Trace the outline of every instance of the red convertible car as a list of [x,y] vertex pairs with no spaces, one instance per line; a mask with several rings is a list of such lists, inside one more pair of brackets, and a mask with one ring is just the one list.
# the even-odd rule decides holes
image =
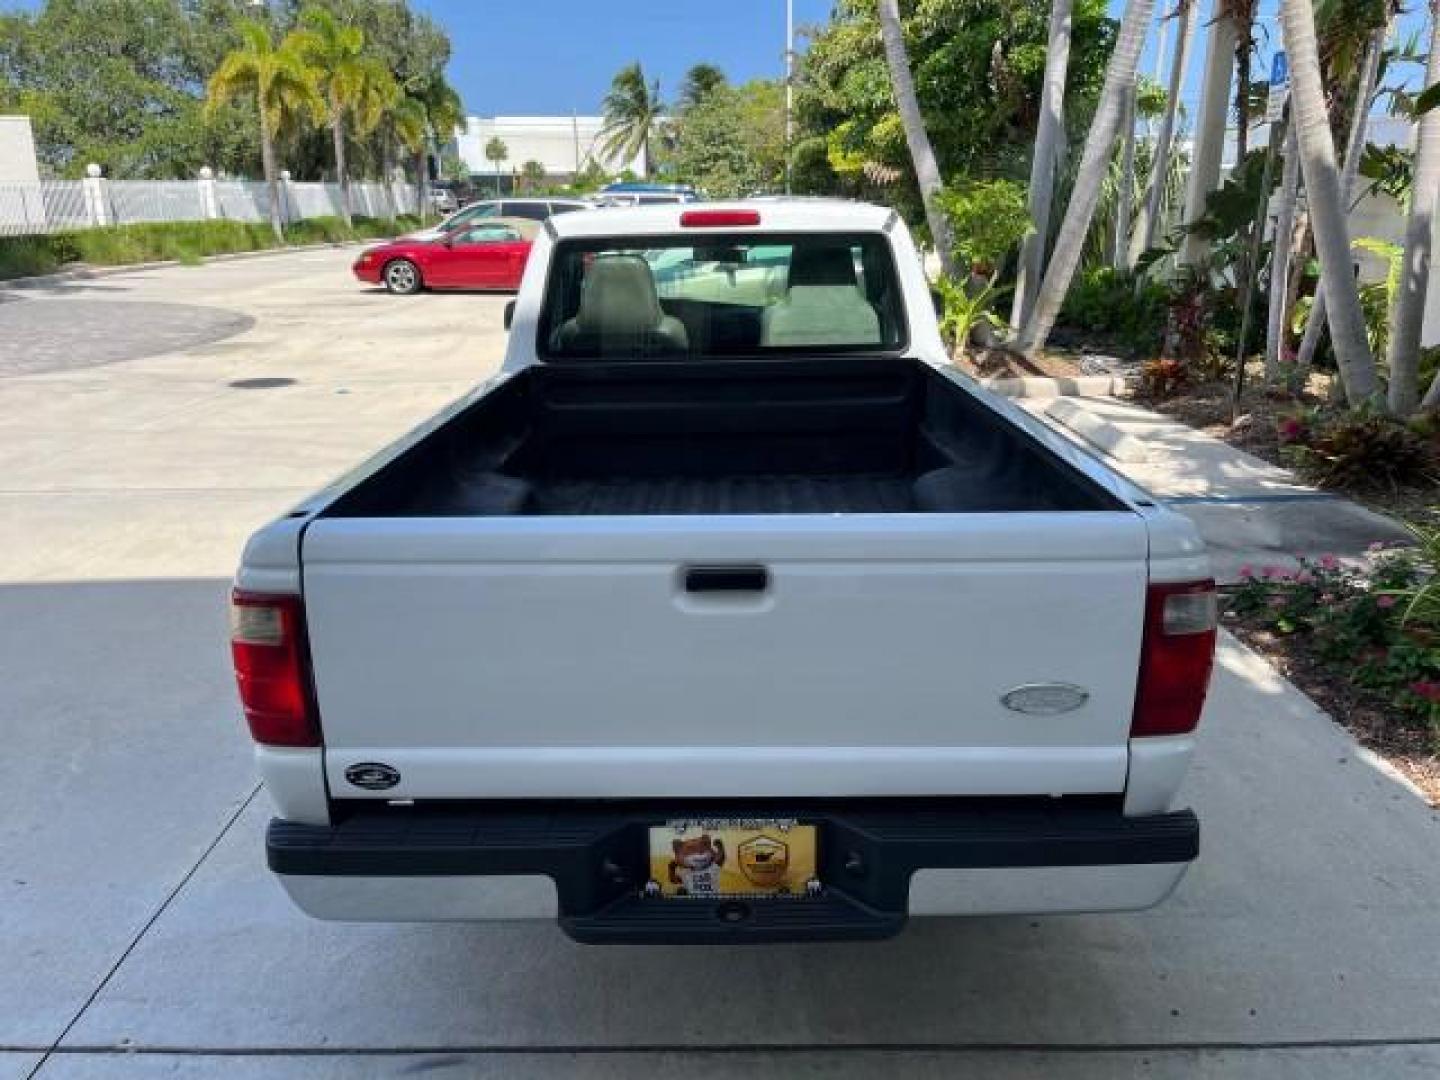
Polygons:
[[539,222],[509,218],[488,218],[445,233],[433,240],[399,240],[363,251],[352,267],[360,281],[383,285],[391,292],[408,296],[425,288],[446,289],[517,290]]

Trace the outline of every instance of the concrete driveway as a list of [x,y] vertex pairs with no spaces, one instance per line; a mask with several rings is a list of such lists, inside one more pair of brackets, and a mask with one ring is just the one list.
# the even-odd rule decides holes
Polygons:
[[[327,251],[122,275],[8,296],[0,306],[0,351],[13,313],[69,334],[64,305],[86,305],[74,332],[94,342],[95,304],[126,343],[125,358],[0,377],[0,729],[7,752],[0,812],[0,1077],[138,1077],[224,1074],[249,1077],[678,1075],[1003,1077],[1421,1077],[1440,1071],[1440,844],[1436,813],[1368,762],[1349,739],[1247,651],[1226,641],[1188,794],[1204,820],[1203,858],[1170,903],[1144,915],[917,923],[891,943],[705,950],[577,947],[547,924],[352,927],[309,922],[292,910],[261,865],[265,794],[257,793],[232,693],[224,640],[224,595],[240,544],[250,529],[494,370],[502,345],[500,297],[386,297],[348,279],[349,251]],[[157,304],[194,305],[200,336],[175,350],[173,325],[137,329]]]

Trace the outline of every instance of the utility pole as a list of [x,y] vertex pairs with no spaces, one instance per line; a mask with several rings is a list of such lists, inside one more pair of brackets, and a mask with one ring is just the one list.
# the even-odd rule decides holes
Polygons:
[[785,73],[785,194],[792,194],[792,172],[791,159],[793,136],[793,91],[794,53],[793,0],[785,0],[786,10]]

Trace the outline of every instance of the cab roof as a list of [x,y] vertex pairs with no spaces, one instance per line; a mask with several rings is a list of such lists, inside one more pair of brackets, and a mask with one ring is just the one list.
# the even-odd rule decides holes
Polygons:
[[[795,198],[763,198],[750,200],[681,203],[625,207],[608,207],[553,216],[547,221],[547,232],[555,239],[633,235],[669,235],[691,233],[702,236],[707,232],[750,233],[881,231],[898,219],[892,209],[871,204],[835,199]],[[759,214],[759,225],[726,226],[718,229],[681,227],[682,214],[751,211]]]

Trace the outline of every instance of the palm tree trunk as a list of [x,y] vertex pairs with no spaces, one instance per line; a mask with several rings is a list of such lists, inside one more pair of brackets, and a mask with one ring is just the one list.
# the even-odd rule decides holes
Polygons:
[[[1196,125],[1196,135],[1184,209],[1184,221],[1187,226],[1204,216],[1207,195],[1218,187],[1230,98],[1236,34],[1234,22],[1226,15],[1226,0],[1214,0],[1207,38],[1206,64]],[[1208,250],[1208,242],[1192,233],[1186,233],[1179,259],[1180,265],[1193,266],[1204,258]]]
[[1288,312],[1290,261],[1300,174],[1300,164],[1296,131],[1293,123],[1287,135],[1284,152],[1284,166],[1279,203],[1273,236],[1269,286],[1269,299],[1264,367],[1264,382],[1273,384],[1280,374],[1281,353],[1286,336],[1286,316]]
[[[1348,401],[1354,406],[1373,397],[1378,388],[1375,366],[1369,347],[1356,282],[1350,271],[1351,257],[1346,204],[1337,170],[1318,57],[1312,0],[1282,0],[1281,14],[1292,79],[1291,105],[1322,273],[1322,290],[1326,299],[1337,363]],[[1357,115],[1363,115],[1366,109],[1358,106]]]
[[[1391,317],[1388,359],[1390,372],[1389,403],[1392,412],[1403,417],[1414,410],[1418,393],[1418,362],[1430,270],[1433,218],[1440,181],[1440,110],[1433,109],[1419,117],[1409,213],[1401,275]],[[1440,83],[1440,4],[1431,3],[1431,43],[1425,83],[1426,87]],[[1440,408],[1440,378],[1436,379],[1425,395],[1424,406],[1428,409]]]
[[1116,195],[1115,232],[1113,240],[1112,265],[1117,274],[1127,272],[1133,264],[1129,256],[1129,247],[1135,179],[1135,124],[1137,89],[1136,81],[1132,81],[1127,88],[1122,110],[1120,137],[1122,141],[1121,168]]
[[[1340,190],[1347,221],[1360,161],[1364,151],[1370,103],[1378,75],[1378,65],[1383,48],[1386,29],[1382,27],[1375,34],[1366,51],[1358,81],[1344,159],[1341,166]],[[1296,357],[1297,368],[1304,371],[1309,369],[1327,323],[1328,299],[1326,295],[1324,265],[1322,259],[1322,276]],[[1352,276],[1348,257],[1345,266],[1347,276]]]
[[283,244],[285,239],[281,213],[280,190],[272,135],[263,107],[263,102],[260,102],[260,135],[262,166],[262,172],[269,192],[269,218],[276,241]]
[[1079,262],[1117,134],[1126,88],[1134,82],[1138,60],[1153,13],[1154,0],[1128,0],[1112,54],[1108,62],[1105,81],[1076,175],[1073,192],[1033,310],[1012,347],[1021,353],[1031,357],[1044,346]]
[[1046,241],[1048,237],[1059,141],[1063,134],[1063,110],[1072,28],[1072,0],[1053,0],[1049,27],[1048,48],[1042,88],[1041,107],[1029,176],[1028,207],[1032,229],[1023,240],[1020,253],[1010,321],[1016,331],[1027,321],[1042,278]]
[[953,280],[959,280],[954,262],[953,239],[949,224],[937,202],[943,183],[935,154],[925,129],[914,87],[905,45],[897,0],[878,0],[878,11],[886,57],[895,99],[905,133],[928,224],[944,274]]
[[352,226],[352,209],[350,188],[346,158],[344,115],[337,102],[331,100],[331,122],[332,140],[337,176],[341,197],[341,215],[347,229]]
[[388,134],[381,133],[380,142],[381,165],[386,203],[387,220],[393,224],[397,216],[397,209],[394,190],[395,171],[392,145]]
[[1250,96],[1251,64],[1254,48],[1255,3],[1231,0],[1232,15],[1231,20],[1235,30],[1235,73],[1236,161],[1237,167],[1247,154],[1250,123]]
[[1177,46],[1168,82],[1166,106],[1153,153],[1147,199],[1136,222],[1129,248],[1127,266],[1133,267],[1143,253],[1154,246],[1156,231],[1164,217],[1164,204],[1175,123],[1193,38],[1194,25],[1193,12],[1196,0],[1179,0]]
[[426,149],[422,147],[416,152],[415,161],[415,185],[417,205],[416,212],[423,226],[428,217],[428,208],[426,196]]

